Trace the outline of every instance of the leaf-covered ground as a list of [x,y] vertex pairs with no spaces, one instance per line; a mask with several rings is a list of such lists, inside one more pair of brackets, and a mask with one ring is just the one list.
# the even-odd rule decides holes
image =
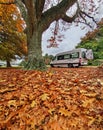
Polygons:
[[0,130],[103,130],[103,69],[95,68],[55,68],[51,69],[45,72],[35,71],[27,71],[15,69],[0,69]]

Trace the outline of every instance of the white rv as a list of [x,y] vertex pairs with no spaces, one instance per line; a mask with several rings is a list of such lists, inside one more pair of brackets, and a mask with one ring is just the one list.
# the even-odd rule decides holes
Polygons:
[[54,57],[54,61],[53,59],[50,64],[52,68],[53,67],[77,67],[81,66],[86,65],[88,64],[88,60],[94,59],[93,58],[93,53],[91,49],[88,50],[83,48],[77,48],[79,49],[74,49],[70,51],[60,53],[56,54],[55,59]]

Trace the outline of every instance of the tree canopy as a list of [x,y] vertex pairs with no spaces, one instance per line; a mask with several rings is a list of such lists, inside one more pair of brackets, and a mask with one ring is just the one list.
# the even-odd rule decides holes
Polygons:
[[[11,59],[16,59],[17,54],[20,58],[23,54],[24,56],[27,52],[26,45],[26,37],[24,33],[23,32],[24,29],[23,25],[24,27],[24,22],[16,6],[14,5],[9,5],[11,6],[5,5],[0,5],[0,59],[2,60],[6,60],[7,62],[7,63],[11,61]],[[7,65],[10,66],[10,63]]]
[[94,58],[97,59],[103,59],[103,18],[98,24],[98,29],[97,27],[94,31],[90,32],[87,33],[86,36],[81,39],[81,43],[78,44],[77,47],[81,47],[89,49],[92,49],[94,53]]

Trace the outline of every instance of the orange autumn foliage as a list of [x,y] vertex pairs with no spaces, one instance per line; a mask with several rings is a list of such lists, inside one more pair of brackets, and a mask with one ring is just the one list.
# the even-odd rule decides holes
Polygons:
[[10,61],[11,59],[15,59],[15,55],[17,55],[21,57],[22,55],[26,55],[27,53],[26,36],[23,32],[25,28],[25,23],[21,16],[21,15],[17,7],[15,6],[17,5],[12,4],[8,5],[4,4],[0,4],[0,19],[1,17],[0,31],[2,44],[0,46],[1,51],[0,54],[0,59],[3,60],[8,60]]

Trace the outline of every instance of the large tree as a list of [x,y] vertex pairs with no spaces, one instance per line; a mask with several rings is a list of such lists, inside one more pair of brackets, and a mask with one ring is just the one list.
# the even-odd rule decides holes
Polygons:
[[[41,43],[42,39],[42,35],[44,31],[48,29],[51,23],[55,21],[62,20],[68,23],[72,23],[76,18],[80,17],[82,18],[81,22],[84,23],[84,22],[91,27],[90,22],[91,21],[87,22],[86,17],[90,18],[91,19],[95,22],[96,22],[93,17],[93,15],[90,15],[90,11],[91,12],[95,13],[96,11],[95,1],[91,0],[7,0],[7,2],[5,2],[2,0],[1,4],[17,4],[21,12],[23,17],[26,22],[27,27],[26,31],[27,35],[28,53],[28,60],[26,68],[29,69],[43,68],[42,49]],[[71,16],[67,15],[72,13],[69,11],[73,5],[75,5],[74,7],[75,11],[73,11],[73,15]],[[101,0],[97,0],[96,2],[101,2]],[[77,22],[80,22],[80,19],[77,19]],[[55,4],[53,3],[54,1],[55,3]]]
[[26,36],[23,32],[23,28],[24,22],[16,6],[12,4],[12,5],[9,6],[5,5],[0,5],[0,60],[3,60],[7,62],[7,67],[11,67],[10,62],[12,59],[16,59],[17,56],[21,57],[25,55],[26,55],[27,51],[26,50]]

